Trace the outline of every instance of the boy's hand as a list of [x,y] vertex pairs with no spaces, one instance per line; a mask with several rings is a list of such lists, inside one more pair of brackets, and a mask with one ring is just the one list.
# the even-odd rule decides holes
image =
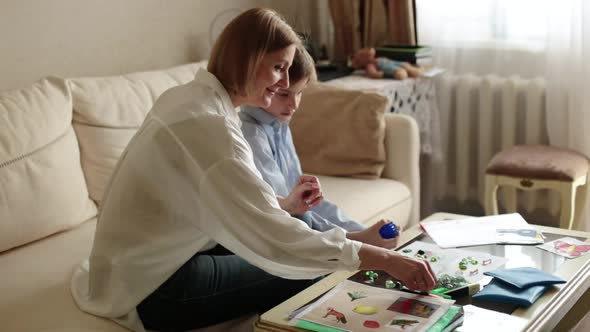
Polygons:
[[347,233],[347,238],[376,246],[388,249],[392,249],[397,247],[398,240],[401,234],[402,230],[400,226],[398,226],[398,235],[394,238],[389,239],[385,239],[381,236],[379,231],[381,227],[389,222],[389,221],[382,219],[373,225],[362,231],[355,232],[351,232]]
[[323,195],[321,191],[321,187],[317,177],[305,175],[299,178],[296,185],[291,192],[286,198],[278,198],[281,208],[292,215],[302,215],[310,209],[320,204],[323,199]]

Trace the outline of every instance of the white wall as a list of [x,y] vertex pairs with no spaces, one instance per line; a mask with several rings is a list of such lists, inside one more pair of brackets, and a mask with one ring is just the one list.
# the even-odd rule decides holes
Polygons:
[[48,75],[73,76],[108,75],[159,68],[205,59],[209,54],[211,25],[218,16],[215,32],[235,13],[248,8],[259,6],[274,8],[292,21],[297,29],[311,31],[312,35],[317,35],[318,23],[316,17],[317,1],[310,0],[285,1],[281,0],[52,0],[1,0],[0,5],[0,89],[17,88]]

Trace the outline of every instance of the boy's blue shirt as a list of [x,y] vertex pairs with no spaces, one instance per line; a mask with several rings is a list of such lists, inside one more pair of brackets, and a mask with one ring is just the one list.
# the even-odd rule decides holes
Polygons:
[[[242,122],[242,131],[245,138],[251,146],[254,156],[254,161],[256,166],[263,178],[273,189],[277,195],[287,197],[297,182],[302,173],[300,162],[296,153],[288,123],[282,123],[271,114],[258,107],[242,106],[239,115]],[[365,230],[364,226],[352,220],[347,216],[334,204],[325,199],[319,205],[306,212],[307,217],[311,220],[313,229],[320,231],[329,230],[336,226],[342,227],[348,231],[354,231]]]

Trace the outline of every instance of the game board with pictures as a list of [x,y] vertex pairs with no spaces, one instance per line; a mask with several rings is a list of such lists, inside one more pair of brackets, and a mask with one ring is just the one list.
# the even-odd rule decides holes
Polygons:
[[443,280],[451,278],[465,279],[466,283],[474,283],[478,282],[484,277],[483,272],[490,271],[498,268],[506,263],[506,259],[486,253],[461,249],[443,249],[434,244],[418,241],[416,241],[398,251],[401,255],[422,259],[428,262],[439,280]]
[[349,331],[365,331],[388,332],[401,331],[416,332],[425,331],[441,317],[445,314],[454,301],[389,289],[375,287],[352,281],[346,279],[296,316],[294,321],[301,319],[322,325]]

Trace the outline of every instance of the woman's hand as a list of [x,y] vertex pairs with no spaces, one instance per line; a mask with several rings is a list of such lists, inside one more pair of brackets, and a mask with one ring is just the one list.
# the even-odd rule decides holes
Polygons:
[[321,186],[317,177],[305,175],[299,178],[296,185],[291,192],[286,198],[278,197],[278,200],[281,208],[292,215],[302,215],[310,209],[320,204],[323,199],[323,195],[321,191]]
[[364,270],[383,270],[393,277],[401,282],[410,289],[426,292],[432,289],[436,284],[436,280],[435,275],[428,262],[401,255],[393,251],[377,247],[364,243],[359,251],[359,257],[361,261],[359,269]]
[[399,237],[400,237],[402,229],[398,225],[398,235],[394,238],[389,239],[385,239],[380,235],[379,231],[381,227],[389,222],[389,221],[382,219],[373,225],[362,231],[352,232],[347,233],[347,238],[361,242],[388,249],[392,249],[397,247]]

